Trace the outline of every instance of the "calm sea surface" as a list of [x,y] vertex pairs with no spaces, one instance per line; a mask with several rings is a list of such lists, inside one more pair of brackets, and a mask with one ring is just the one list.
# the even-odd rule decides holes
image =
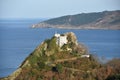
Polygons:
[[11,20],[5,21],[7,20],[1,21],[0,19],[0,77],[4,77],[10,74],[18,68],[19,66],[24,60],[39,44],[46,39],[51,38],[57,30],[58,33],[73,32],[75,33],[77,37],[79,42],[85,44],[88,48],[90,53],[93,54],[94,54],[100,57],[105,57],[103,58],[110,59],[116,57],[120,58],[120,30],[72,30],[58,29],[44,28],[33,29],[29,27],[34,23],[38,21],[27,20],[25,21],[9,21]]

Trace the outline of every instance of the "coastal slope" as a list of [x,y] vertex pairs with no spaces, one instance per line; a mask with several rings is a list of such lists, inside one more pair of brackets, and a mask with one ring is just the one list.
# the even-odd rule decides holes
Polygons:
[[31,27],[36,28],[56,28],[71,29],[120,29],[120,10],[115,10],[117,11],[110,11],[98,12],[88,13],[84,13],[73,15],[69,15],[56,18],[54,18],[38,23],[39,24],[35,24]]

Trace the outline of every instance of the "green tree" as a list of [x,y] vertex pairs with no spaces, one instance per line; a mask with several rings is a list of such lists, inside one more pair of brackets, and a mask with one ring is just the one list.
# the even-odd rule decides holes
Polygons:
[[56,67],[59,73],[62,73],[63,69],[63,66],[61,64],[57,64]]
[[38,65],[40,69],[41,69],[45,68],[45,63],[43,62],[38,62]]

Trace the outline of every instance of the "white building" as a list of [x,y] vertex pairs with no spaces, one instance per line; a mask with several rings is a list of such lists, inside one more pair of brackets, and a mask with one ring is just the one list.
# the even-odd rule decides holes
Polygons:
[[82,58],[85,58],[83,57],[89,58],[91,56],[87,54],[85,55],[81,55]]
[[57,33],[54,35],[57,39],[56,44],[60,46],[61,48],[65,43],[66,45],[68,41],[67,40],[67,36],[61,36],[61,35]]
[[56,33],[55,34],[54,36],[56,37],[60,37],[60,34]]

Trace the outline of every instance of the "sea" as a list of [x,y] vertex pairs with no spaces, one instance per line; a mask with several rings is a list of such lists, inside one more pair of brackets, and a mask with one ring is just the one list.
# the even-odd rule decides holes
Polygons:
[[44,40],[49,39],[53,36],[54,36],[55,32],[62,34],[63,33],[70,32],[74,32],[76,35],[79,43],[84,44],[87,48],[90,54],[92,54],[100,58],[100,59],[105,61],[110,60],[114,58],[120,58],[120,30],[89,30],[71,29],[66,29],[48,28],[31,28],[32,24],[39,23],[39,22],[45,20],[43,19],[3,19],[1,20],[0,21],[0,77],[5,77],[9,75],[15,71],[21,64],[30,53],[33,52],[36,47],[41,44]]

